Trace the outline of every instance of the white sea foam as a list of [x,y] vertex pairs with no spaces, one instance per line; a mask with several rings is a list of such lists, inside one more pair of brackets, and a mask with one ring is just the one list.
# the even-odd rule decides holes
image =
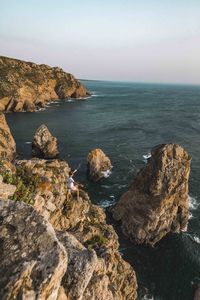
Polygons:
[[194,217],[190,211],[189,214],[189,219],[192,219]]
[[193,239],[196,243],[200,244],[200,238],[198,236],[194,235],[193,238]]
[[24,143],[26,144],[31,144],[32,142],[31,141],[27,141],[27,142]]
[[192,212],[192,210],[196,210],[198,208],[199,204],[196,198],[195,198],[191,196],[189,196],[189,208]]
[[101,207],[105,209],[106,208],[110,207],[111,206],[115,203],[115,199],[113,198],[114,199],[104,200],[102,201],[100,205],[101,205]]
[[111,174],[112,173],[111,170],[106,170],[108,171],[102,171],[101,173],[103,174],[104,178],[108,178]]
[[143,159],[143,160],[146,164],[148,160],[151,156],[151,153],[149,151],[149,153],[142,155]]

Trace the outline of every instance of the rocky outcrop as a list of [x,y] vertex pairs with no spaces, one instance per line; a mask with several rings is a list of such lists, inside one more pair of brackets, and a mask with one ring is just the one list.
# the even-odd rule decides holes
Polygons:
[[57,146],[57,138],[53,137],[46,125],[42,124],[37,130],[34,136],[32,144],[32,155],[36,157],[49,158],[54,158],[58,156],[59,154]]
[[11,58],[0,56],[0,111],[14,111],[18,112],[23,111],[34,111],[39,108],[45,106],[48,102],[60,99],[79,98],[87,97],[89,94],[84,86],[72,75],[63,71],[61,68],[48,66],[44,64],[40,65]]
[[35,212],[33,208],[21,202],[8,201],[0,201],[0,260],[1,264],[0,273],[0,297],[2,300],[6,299],[39,299],[44,300],[49,299],[56,300],[61,281],[67,269],[67,253],[63,245],[59,242],[51,225],[43,218]]
[[0,159],[5,159],[12,160],[15,158],[16,154],[16,145],[14,140],[7,123],[5,117],[3,113],[0,113]]
[[[29,185],[30,191],[20,190],[20,198],[16,199],[29,203],[30,194],[33,200],[31,203],[37,213],[48,222],[50,222],[56,232],[56,236],[59,241],[64,247],[67,254],[68,260],[66,271],[62,278],[58,293],[58,300],[68,299],[69,300],[125,300],[134,300],[137,296],[137,283],[134,271],[130,265],[123,260],[118,250],[118,238],[112,226],[106,223],[106,216],[101,208],[91,203],[86,192],[80,189],[79,202],[76,198],[76,194],[72,199],[67,199],[67,180],[70,169],[67,162],[56,160],[32,159],[30,160],[19,160],[15,162],[15,170],[13,175],[19,178],[20,187],[24,184]],[[17,185],[17,190],[14,196],[18,193],[19,188]],[[21,215],[21,223],[24,219]]]
[[127,192],[123,194],[116,206],[112,210],[113,218],[121,222],[123,233],[133,241],[137,243],[147,243],[153,245],[157,242],[169,232],[178,232],[186,230],[187,226],[189,213],[188,208],[188,181],[190,170],[190,166],[191,158],[185,150],[181,146],[174,144],[168,144],[155,147],[152,151],[152,155],[145,168],[140,171]]
[[88,155],[87,159],[88,167],[88,173],[89,179],[96,182],[97,181],[104,177],[108,177],[109,174],[111,169],[112,169],[112,165],[110,160],[101,149],[93,149]]
[[8,198],[14,195],[12,194],[14,194],[16,190],[16,186],[15,185],[7,184],[3,183],[3,178],[0,174],[0,200],[3,200],[1,199],[5,200],[10,199]]

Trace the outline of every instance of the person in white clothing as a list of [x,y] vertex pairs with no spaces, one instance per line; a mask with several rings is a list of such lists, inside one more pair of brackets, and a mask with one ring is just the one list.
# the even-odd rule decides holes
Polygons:
[[69,200],[70,199],[73,192],[76,192],[77,194],[77,200],[79,200],[79,192],[78,183],[75,182],[73,178],[73,176],[76,171],[76,169],[74,172],[70,171],[69,174],[69,176],[67,184],[67,200]]

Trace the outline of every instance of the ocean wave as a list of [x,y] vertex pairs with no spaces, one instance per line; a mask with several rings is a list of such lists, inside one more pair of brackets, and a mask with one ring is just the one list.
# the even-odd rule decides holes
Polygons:
[[32,142],[31,141],[27,141],[27,142],[24,143],[26,144],[31,144]]
[[144,162],[147,163],[149,158],[151,157],[151,153],[149,152],[146,154],[142,155],[143,159]]
[[196,198],[193,197],[189,195],[189,209],[192,210],[196,210],[198,208],[199,204]]
[[194,235],[193,238],[193,239],[196,243],[200,244],[200,238],[198,236]]
[[109,199],[103,200],[100,202],[100,206],[105,209],[111,206],[115,203],[115,198],[110,199],[108,200]]
[[111,170],[106,170],[108,171],[102,171],[101,173],[103,174],[104,178],[108,178],[112,173]]

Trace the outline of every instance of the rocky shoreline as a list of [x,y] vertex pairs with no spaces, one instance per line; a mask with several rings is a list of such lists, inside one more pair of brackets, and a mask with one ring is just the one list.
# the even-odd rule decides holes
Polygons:
[[75,197],[67,201],[67,184],[70,168],[67,162],[57,159],[45,159],[35,158],[28,160],[9,160],[10,155],[1,158],[0,171],[3,181],[0,185],[0,240],[0,257],[1,261],[0,276],[0,299],[7,299],[55,299],[60,300],[64,299],[103,300],[120,300],[127,299],[132,300],[137,298],[137,282],[135,273],[132,267],[123,260],[118,250],[119,245],[117,235],[112,226],[107,224],[105,214],[99,206],[92,204],[87,193],[81,188],[79,200]]
[[83,99],[89,96],[90,94],[86,89],[72,74],[64,72],[61,68],[48,66],[43,64],[39,65],[31,62],[26,62],[21,60],[0,56],[0,111],[10,111],[19,112],[24,111],[33,112],[41,108],[46,106],[49,102],[61,99],[65,100],[71,98]]
[[[79,200],[75,194],[69,199],[67,195],[67,182],[71,169],[66,161],[59,159],[59,153],[56,140],[45,125],[40,126],[36,132],[32,142],[33,158],[28,160],[16,158],[16,145],[5,119],[4,115],[0,113],[0,182],[0,288],[0,299],[17,299],[21,297],[25,299],[86,300],[132,300],[137,299],[137,281],[135,272],[132,266],[124,260],[119,252],[118,236],[112,226],[107,224],[105,214],[102,208],[93,204],[84,189],[80,188]],[[124,235],[136,244],[148,244],[152,246],[169,233],[178,233],[187,229],[189,214],[188,183],[190,170],[191,157],[182,147],[176,144],[163,144],[155,147],[152,151],[145,166],[135,177],[128,190],[109,211],[114,219],[120,225]],[[109,171],[113,167],[110,160],[101,149],[93,149],[89,154],[86,161],[88,168],[89,179],[93,182],[100,181],[105,172]]]

